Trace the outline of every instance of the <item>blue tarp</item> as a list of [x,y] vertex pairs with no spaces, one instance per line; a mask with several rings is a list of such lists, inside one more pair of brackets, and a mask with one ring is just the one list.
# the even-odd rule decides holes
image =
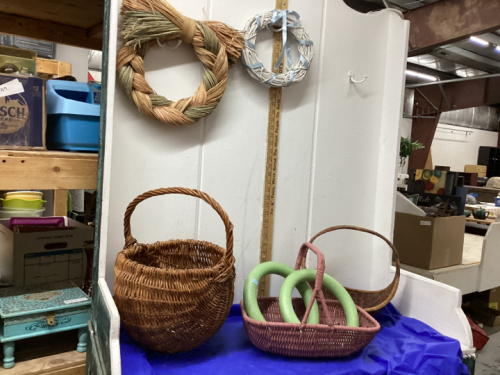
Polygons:
[[208,341],[193,351],[172,355],[155,352],[143,349],[122,329],[120,338],[121,348],[122,374],[161,375],[193,374],[200,375],[220,375],[225,374],[248,375],[268,374],[279,375],[302,374],[300,375],[354,374],[435,375],[464,375],[469,374],[467,367],[462,362],[462,355],[459,342],[441,334],[425,324],[415,319],[404,317],[391,305],[386,306],[376,317],[381,326],[381,330],[374,339],[363,351],[345,358],[337,359],[300,359],[284,357],[263,352],[254,347],[249,340],[243,327],[240,306],[234,305],[227,320],[221,329]]

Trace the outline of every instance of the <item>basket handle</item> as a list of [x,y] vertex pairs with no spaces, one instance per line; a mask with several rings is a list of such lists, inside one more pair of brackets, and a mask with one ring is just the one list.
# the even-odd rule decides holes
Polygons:
[[326,300],[322,291],[322,287],[325,269],[325,258],[322,252],[311,243],[306,242],[301,245],[294,270],[299,270],[301,266],[302,262],[305,258],[309,249],[317,255],[317,270],[315,283],[314,290],[301,323],[302,325],[306,324],[311,310],[317,295],[318,296],[324,310],[328,326],[333,327],[334,325],[326,304]]
[[400,261],[398,252],[396,248],[391,241],[390,241],[384,236],[375,231],[361,227],[354,226],[348,225],[342,225],[330,227],[316,234],[310,241],[311,243],[320,236],[329,232],[340,230],[351,230],[363,232],[368,233],[380,238],[386,242],[392,250],[396,265],[396,270],[394,280],[399,279],[400,275]]
[[218,214],[224,223],[226,231],[226,251],[225,255],[227,259],[233,256],[233,226],[227,214],[217,202],[207,194],[198,190],[178,187],[174,187],[172,188],[162,188],[148,191],[136,197],[128,206],[125,212],[124,221],[124,228],[125,244],[124,249],[129,247],[137,243],[137,240],[132,236],[131,231],[130,219],[137,205],[147,199],[152,197],[170,194],[179,194],[188,195],[202,199],[212,207]]

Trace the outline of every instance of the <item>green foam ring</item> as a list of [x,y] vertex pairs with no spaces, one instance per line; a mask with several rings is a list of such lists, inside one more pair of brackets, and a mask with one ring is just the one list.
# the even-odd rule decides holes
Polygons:
[[[294,310],[292,303],[292,292],[295,286],[305,282],[314,282],[316,279],[316,270],[310,269],[303,269],[301,270],[295,271],[285,278],[285,279],[280,290],[279,301],[280,310],[284,320],[287,323],[301,323]],[[324,274],[323,285],[337,297],[343,308],[346,316],[346,326],[351,327],[359,327],[359,318],[357,309],[351,297],[344,287],[337,281],[327,274]]]
[[[270,261],[259,264],[252,270],[245,281],[243,297],[246,312],[249,317],[257,321],[266,322],[266,321],[260,310],[257,300],[257,289],[260,279],[265,276],[271,274],[276,274],[286,278],[294,272],[294,269],[282,263]],[[313,294],[312,290],[307,283],[298,283],[296,287],[303,298],[306,308]],[[316,301],[315,301],[307,321],[308,324],[319,324],[319,309]]]

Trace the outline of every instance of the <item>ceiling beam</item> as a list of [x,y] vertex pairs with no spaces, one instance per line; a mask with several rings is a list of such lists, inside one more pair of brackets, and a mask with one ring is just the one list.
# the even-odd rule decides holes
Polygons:
[[460,78],[460,77],[454,74],[447,72],[440,71],[436,69],[430,68],[426,66],[417,64],[411,62],[407,62],[407,69],[415,71],[421,73],[426,74],[437,77],[441,80],[445,80],[456,79]]
[[450,46],[445,48],[441,48],[433,54],[436,55],[443,59],[464,65],[473,68],[477,69],[482,70],[489,73],[500,73],[500,61],[495,60],[464,49],[459,47],[454,46]]
[[[441,113],[448,111],[495,104],[500,102],[500,74],[492,77],[457,80],[453,80],[450,82],[435,83],[419,86],[415,88],[414,97],[413,116],[417,116],[413,119],[412,125],[411,140],[417,140],[423,144],[425,148],[421,150],[417,150],[413,152],[409,159],[409,168],[424,168]],[[436,119],[423,118],[418,116],[436,116]]]
[[485,33],[500,29],[500,0],[446,0],[421,7],[404,13],[405,19],[410,21],[410,33],[409,40],[410,46],[408,56],[414,56],[431,52],[436,48],[440,46],[462,40],[472,35],[476,35]]

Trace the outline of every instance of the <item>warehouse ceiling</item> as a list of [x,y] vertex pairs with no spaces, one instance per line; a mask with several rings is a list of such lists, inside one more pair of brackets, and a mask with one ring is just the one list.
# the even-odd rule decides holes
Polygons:
[[[429,53],[408,57],[408,62],[406,79],[408,84],[421,83],[437,80],[457,79],[463,77],[471,77],[489,74],[500,73],[500,30],[474,36],[479,39],[470,38],[438,47]],[[375,11],[389,7],[405,12],[413,10],[424,6],[442,1],[443,0],[345,0],[346,4],[359,11],[364,12]]]
[[[346,4],[358,11],[366,13],[389,8],[401,11],[404,18],[410,20],[409,56],[407,60],[406,83],[408,87],[442,81],[469,80],[474,77],[487,76],[491,74],[500,74],[500,21],[483,18],[492,14],[489,7],[491,3],[479,1],[476,5],[484,8],[478,9],[464,0],[344,0]],[[498,131],[500,120],[500,104],[495,101],[487,100],[489,82],[498,78],[485,78],[484,93],[475,92],[475,96],[465,99],[473,101],[484,94],[484,103],[475,108],[466,106],[461,109],[444,112],[440,118],[443,123],[494,131]],[[405,117],[413,117],[413,97],[414,89],[406,89],[404,101],[412,104],[405,110]],[[429,21],[439,7],[440,22],[455,22],[451,25],[445,25],[441,29]],[[445,93],[445,83],[438,85],[447,104],[449,99]],[[448,17],[443,11],[449,12],[450,7],[454,7],[455,14]],[[475,86],[462,81],[463,87]],[[471,29],[482,29],[482,32],[474,33]],[[494,0],[496,4],[499,0]]]

